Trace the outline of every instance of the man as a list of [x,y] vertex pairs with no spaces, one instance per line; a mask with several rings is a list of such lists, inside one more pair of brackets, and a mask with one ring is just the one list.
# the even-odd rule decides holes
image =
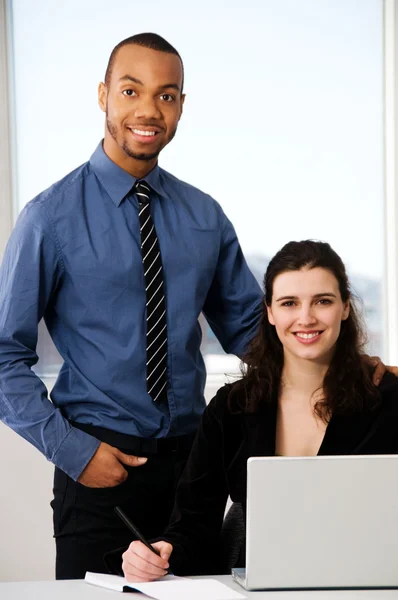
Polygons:
[[[205,367],[200,352],[201,333],[198,318],[202,310],[226,352],[241,355],[256,329],[260,313],[261,292],[244,259],[232,226],[215,200],[157,167],[158,154],[174,137],[183,107],[183,65],[178,52],[157,34],[141,34],[120,42],[111,54],[104,82],[99,85],[99,105],[106,115],[105,136],[88,162],[33,199],[22,211],[8,244],[0,274],[0,413],[2,420],[37,448],[56,465],[54,484],[54,532],[57,550],[56,578],[82,578],[86,570],[105,571],[103,556],[109,549],[130,544],[131,534],[113,511],[119,504],[148,538],[163,530],[171,512],[176,484],[184,465],[204,406]],[[49,402],[44,385],[30,368],[36,363],[37,326],[42,316],[64,361]]]

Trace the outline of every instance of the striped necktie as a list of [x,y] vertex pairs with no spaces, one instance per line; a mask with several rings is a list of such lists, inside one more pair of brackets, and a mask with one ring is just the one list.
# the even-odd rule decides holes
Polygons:
[[135,185],[135,189],[138,199],[142,257],[146,294],[146,371],[147,391],[154,401],[167,400],[167,322],[163,275],[163,270],[158,240],[150,209],[150,195],[151,191],[146,181],[138,181]]

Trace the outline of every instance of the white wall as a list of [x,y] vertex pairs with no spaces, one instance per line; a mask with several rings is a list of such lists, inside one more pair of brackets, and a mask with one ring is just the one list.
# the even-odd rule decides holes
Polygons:
[[[0,581],[54,580],[55,556],[55,543],[52,537],[52,510],[49,504],[52,498],[53,466],[32,446],[0,422],[0,471],[1,475],[0,498]],[[209,401],[223,382],[224,377],[214,377],[206,389],[206,400]]]
[[0,423],[0,471],[1,475],[0,498],[0,581],[54,579],[54,542],[52,538],[52,512],[49,505],[52,495],[52,480],[53,466],[35,449],[6,426]]

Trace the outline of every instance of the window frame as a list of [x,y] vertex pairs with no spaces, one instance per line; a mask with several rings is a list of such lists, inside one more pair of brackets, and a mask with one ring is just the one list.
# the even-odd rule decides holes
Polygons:
[[389,364],[398,365],[398,117],[398,11],[397,0],[384,0],[384,121],[383,125],[384,131],[384,284],[384,330],[386,343],[385,354],[385,359]]
[[12,109],[13,103],[12,98],[13,90],[11,28],[10,2],[6,0],[0,0],[0,115],[2,115],[0,122],[0,235],[0,263],[3,256],[6,244],[13,226],[15,209],[15,185],[14,176],[15,172],[13,148],[14,128]]

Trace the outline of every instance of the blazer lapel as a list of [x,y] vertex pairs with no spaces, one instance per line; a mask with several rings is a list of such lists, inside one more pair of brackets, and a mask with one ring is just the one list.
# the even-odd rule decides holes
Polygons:
[[245,439],[250,456],[272,456],[275,454],[276,422],[277,406],[276,402],[273,402],[262,405],[258,412],[245,415]]
[[342,455],[360,453],[359,448],[363,443],[378,416],[378,412],[363,411],[363,412],[347,415],[336,415],[332,417],[327,427],[323,441],[317,455]]

